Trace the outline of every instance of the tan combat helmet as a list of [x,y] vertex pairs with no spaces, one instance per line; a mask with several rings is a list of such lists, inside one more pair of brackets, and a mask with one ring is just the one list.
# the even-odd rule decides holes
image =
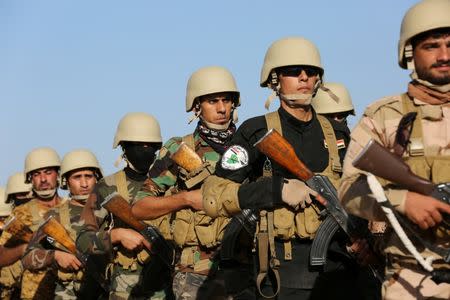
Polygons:
[[354,108],[350,94],[347,88],[342,84],[338,83],[326,82],[317,92],[312,101],[312,105],[315,111],[320,114],[327,114],[344,112],[348,112],[353,115],[355,115]]
[[[12,206],[11,204],[6,202],[6,193],[5,188],[1,187],[0,188],[0,217],[5,217],[9,216],[12,210]],[[0,230],[1,228],[3,226],[0,226]]]
[[79,150],[74,150],[66,154],[63,159],[61,165],[61,189],[67,189],[67,180],[66,176],[68,172],[80,169],[93,169],[95,176],[97,180],[101,179],[103,176],[99,163],[95,155],[91,151],[83,149],[77,149]]
[[11,204],[12,200],[11,195],[19,193],[24,193],[31,192],[32,188],[31,184],[27,183],[25,183],[25,175],[21,171],[10,176],[8,179],[6,187],[6,202]]
[[234,104],[235,108],[240,105],[240,94],[233,76],[230,71],[225,68],[217,66],[210,66],[201,68],[194,72],[190,77],[187,84],[186,95],[186,112],[192,112],[195,101],[198,97],[210,94],[224,92],[232,92],[238,94]]
[[421,33],[431,30],[441,28],[450,27],[450,0],[425,0],[418,3],[409,9],[405,15],[402,22],[400,34],[400,39],[398,45],[398,61],[401,68],[415,69],[412,57],[413,53],[411,42],[411,38]]
[[24,172],[25,176],[25,183],[31,183],[30,176],[30,172],[43,168],[52,167],[56,167],[59,169],[61,164],[60,159],[58,155],[54,149],[47,147],[40,147],[42,148],[37,148],[28,153],[25,160]]
[[137,142],[142,142],[161,143],[162,139],[160,127],[159,122],[152,116],[146,113],[140,112],[133,112],[125,115],[120,121],[118,125],[114,139],[113,145],[113,149],[117,147],[120,143],[124,141]]
[[276,68],[287,66],[300,65],[311,66],[319,68],[321,71],[321,75],[323,75],[323,69],[319,52],[316,46],[310,41],[301,37],[288,37],[276,41],[270,46],[265,55],[263,66],[261,71],[260,84],[261,87],[271,87],[273,74]]

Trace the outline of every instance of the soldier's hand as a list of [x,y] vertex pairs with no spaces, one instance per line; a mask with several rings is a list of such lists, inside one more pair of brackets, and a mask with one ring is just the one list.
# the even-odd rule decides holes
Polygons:
[[292,207],[296,209],[300,207],[304,208],[308,204],[312,202],[311,196],[316,196],[319,194],[310,188],[302,181],[295,179],[284,179],[282,187],[282,200],[286,203]]
[[186,198],[188,202],[188,204],[192,209],[197,211],[199,210],[203,210],[203,207],[202,194],[200,189],[196,189],[198,190],[194,190],[186,192]]
[[77,271],[81,268],[82,264],[77,258],[77,257],[70,253],[65,252],[63,251],[55,250],[54,255],[55,260],[59,266],[61,268],[65,270],[72,271]]
[[145,247],[150,249],[150,245],[146,239],[139,233],[132,229],[124,228],[116,228],[111,231],[111,238],[113,243],[120,242],[124,248],[131,251],[135,250],[138,251]]
[[450,205],[446,204],[445,203],[431,197],[408,191],[405,202],[405,214],[409,219],[420,227],[420,228],[425,230],[438,224],[442,221],[442,213],[450,214]]

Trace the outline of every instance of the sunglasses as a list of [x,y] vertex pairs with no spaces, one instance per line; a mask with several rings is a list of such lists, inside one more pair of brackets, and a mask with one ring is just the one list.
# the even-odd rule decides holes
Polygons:
[[311,77],[319,75],[321,73],[319,68],[310,66],[287,66],[278,69],[278,74],[289,77],[298,77],[304,70],[308,77]]

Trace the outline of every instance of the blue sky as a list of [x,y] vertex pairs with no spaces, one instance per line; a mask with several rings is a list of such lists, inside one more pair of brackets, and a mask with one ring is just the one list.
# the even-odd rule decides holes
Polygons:
[[[325,80],[344,83],[350,89],[358,117],[349,120],[354,125],[367,104],[383,96],[403,92],[409,79],[408,72],[397,66],[397,45],[401,20],[406,10],[416,2],[403,0],[349,1],[243,1],[42,1],[0,0],[0,135],[2,140],[0,150],[0,185],[5,185],[9,174],[23,170],[24,157],[31,149],[41,146],[52,146],[62,156],[68,151],[78,148],[88,148],[97,155],[106,174],[117,170],[112,164],[121,152],[112,148],[113,137],[118,121],[127,112],[144,111],[154,115],[160,122],[164,139],[189,133],[194,129],[194,124],[187,125],[188,114],[184,110],[186,82],[191,73],[202,66],[220,65],[228,68],[234,74],[241,92],[242,106],[238,109],[241,120],[264,113],[264,102],[271,91],[259,87],[259,76],[265,52],[272,42],[285,36],[304,36],[319,46],[325,71]],[[275,100],[270,109],[276,109],[279,103]]]

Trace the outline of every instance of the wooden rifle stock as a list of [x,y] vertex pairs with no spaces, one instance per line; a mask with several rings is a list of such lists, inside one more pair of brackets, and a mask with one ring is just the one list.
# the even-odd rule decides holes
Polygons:
[[183,141],[176,152],[172,154],[171,158],[176,164],[184,169],[189,172],[191,172],[197,170],[201,167],[203,163],[202,160],[198,154],[185,143]]
[[15,239],[21,240],[28,243],[30,242],[34,234],[32,230],[19,219],[15,216],[14,216],[6,222],[2,230],[8,232],[13,235]]
[[409,166],[400,158],[372,139],[367,144],[361,152],[355,159],[353,162],[353,166],[364,171],[368,172],[397,184],[409,190],[425,195],[431,195],[436,186],[433,183],[414,174],[412,172]]
[[125,223],[137,231],[141,232],[147,227],[132,215],[131,207],[129,203],[125,199],[119,195],[115,195],[109,199],[107,199],[100,205],[111,213],[120,219]]
[[77,249],[74,241],[70,235],[61,223],[56,220],[53,216],[49,216],[46,220],[41,226],[41,230],[48,236],[52,238],[60,244],[62,245],[73,254],[77,254]]
[[275,129],[271,129],[259,140],[254,144],[259,150],[267,156],[271,158],[283,167],[289,171],[299,179],[303,181],[306,181],[312,178],[314,175],[299,159],[296,154],[293,148],[286,139],[283,138]]

